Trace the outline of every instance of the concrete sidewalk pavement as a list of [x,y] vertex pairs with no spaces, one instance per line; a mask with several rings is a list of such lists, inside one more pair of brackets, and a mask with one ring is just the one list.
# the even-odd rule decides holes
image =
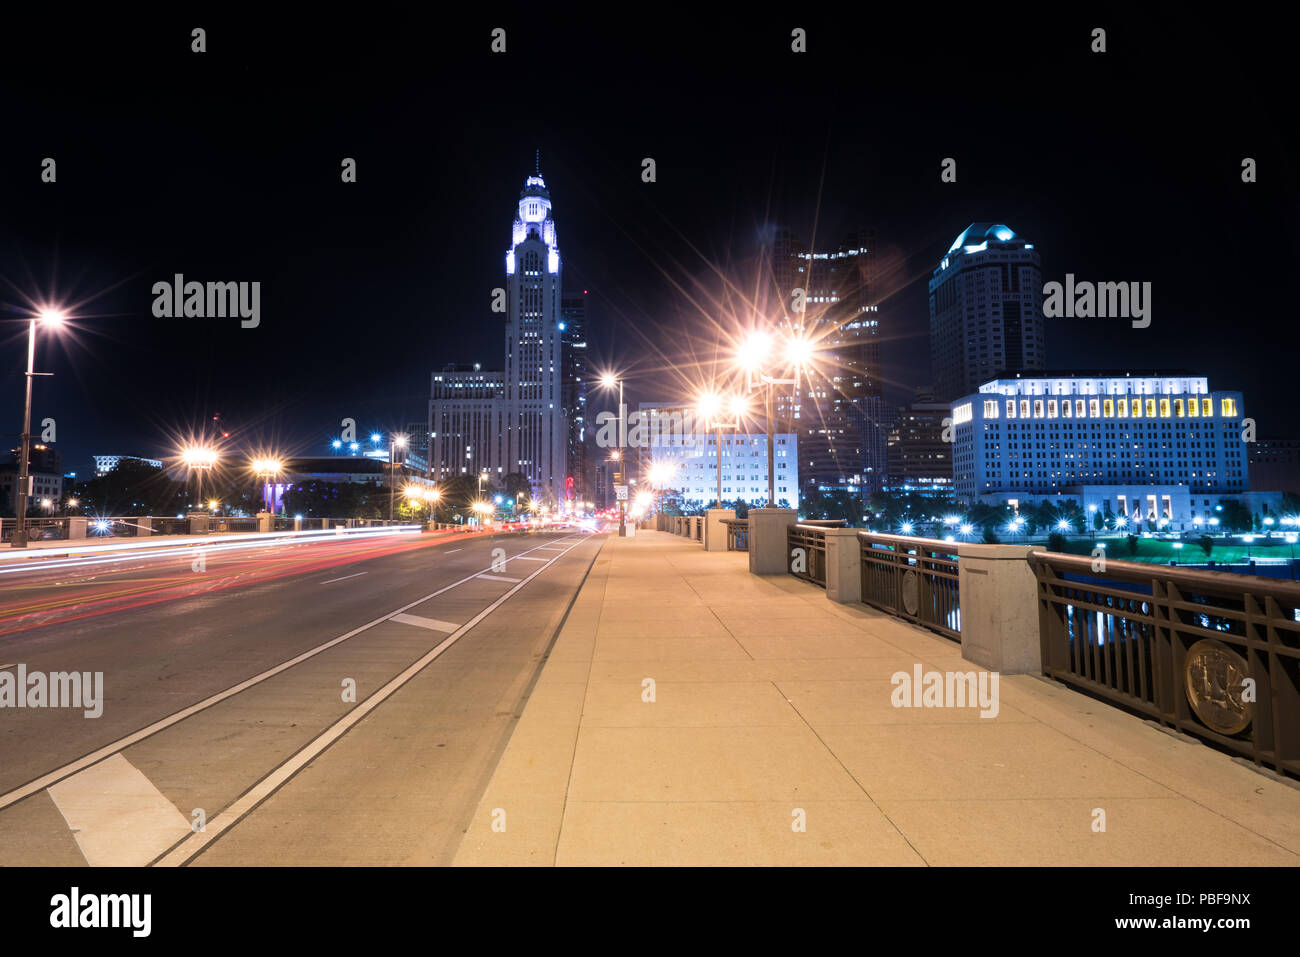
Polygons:
[[744,553],[705,553],[698,544],[664,533],[640,530],[635,538],[608,538],[554,646],[454,860],[468,865],[1300,865],[1300,790],[1234,762],[1229,756],[1045,679],[1026,675],[1001,677],[997,717],[982,718],[977,708],[902,708],[891,705],[891,674],[901,671],[973,672],[958,644],[866,607],[832,604],[820,587],[786,576],[753,576]]

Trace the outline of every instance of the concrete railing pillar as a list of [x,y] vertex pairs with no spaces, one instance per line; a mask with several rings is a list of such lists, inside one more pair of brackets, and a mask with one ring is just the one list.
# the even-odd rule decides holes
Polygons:
[[193,535],[208,534],[210,525],[210,515],[206,512],[191,512],[187,515],[189,522],[189,533]]
[[735,519],[735,509],[708,509],[705,518],[705,528],[704,546],[706,551],[727,551],[727,527],[722,521]]
[[69,518],[69,526],[68,537],[70,540],[75,539],[86,539],[88,520],[83,516],[74,516]]
[[828,599],[840,603],[855,604],[861,602],[861,541],[855,528],[828,528],[824,531],[826,547],[826,590]]
[[152,518],[147,516],[145,517],[132,518],[131,520],[136,526],[136,537],[149,537],[152,533]]
[[752,574],[788,574],[789,568],[788,527],[797,521],[797,510],[784,508],[756,508],[748,511],[748,546],[749,568]]
[[1027,558],[1031,546],[1007,545],[959,544],[958,552],[961,646],[964,659],[989,670],[1007,674],[1041,673],[1040,643],[1036,577]]
[[257,513],[258,529],[258,533],[268,533],[273,531],[274,517],[270,512],[263,511]]

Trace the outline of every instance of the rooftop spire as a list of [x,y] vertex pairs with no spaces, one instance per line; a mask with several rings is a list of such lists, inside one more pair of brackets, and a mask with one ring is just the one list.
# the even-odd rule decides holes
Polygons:
[[540,151],[539,147],[536,151],[536,158],[535,173],[540,176]]

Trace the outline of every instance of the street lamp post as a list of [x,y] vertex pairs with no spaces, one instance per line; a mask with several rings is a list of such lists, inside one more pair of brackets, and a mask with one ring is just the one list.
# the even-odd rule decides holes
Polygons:
[[[619,392],[618,415],[618,433],[620,440],[620,450],[616,453],[616,459],[619,463],[619,470],[615,475],[615,485],[619,486],[624,484],[625,467],[624,458],[625,448],[623,440],[625,416],[624,409],[623,377],[605,373],[600,380],[603,387],[610,389],[617,385]],[[619,537],[626,537],[626,497],[619,500]]]
[[29,320],[28,357],[26,376],[26,390],[23,429],[21,436],[18,480],[15,487],[15,509],[16,523],[11,545],[15,548],[25,548],[29,544],[26,526],[27,499],[29,494],[30,473],[29,462],[31,440],[30,427],[33,392],[33,378],[38,375],[51,375],[51,373],[36,373],[34,367],[37,322],[42,322],[53,327],[61,325],[65,317],[60,311],[47,310]]
[[810,367],[814,351],[813,342],[799,336],[790,336],[785,343],[785,366],[794,368],[794,378],[778,378],[765,370],[771,361],[772,341],[766,333],[759,332],[750,336],[740,350],[739,365],[745,370],[748,388],[752,389],[756,378],[765,388],[765,422],[767,445],[769,495],[766,507],[775,509],[775,441],[773,407],[773,390],[776,385],[792,385],[799,388],[804,369]]
[[390,497],[389,522],[393,522],[394,516],[396,462],[395,453],[397,448],[405,446],[407,440],[405,435],[393,435],[390,442]]

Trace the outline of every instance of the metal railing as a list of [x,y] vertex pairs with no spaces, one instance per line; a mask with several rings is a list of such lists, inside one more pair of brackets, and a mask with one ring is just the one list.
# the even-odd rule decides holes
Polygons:
[[858,532],[861,550],[861,582],[863,602],[933,630],[950,638],[961,640],[960,603],[956,545],[940,540],[864,532]]
[[789,568],[791,574],[798,578],[826,587],[827,552],[825,533],[826,526],[801,523],[788,526],[787,533],[787,548],[790,554]]
[[[65,518],[29,518],[24,521],[29,541],[52,540],[66,540],[69,536],[69,520]],[[11,541],[18,521],[13,518],[0,519],[0,541]]]
[[1251,761],[1300,775],[1300,585],[1288,581],[1111,560],[1098,572],[1089,557],[1034,551],[1029,555],[1037,580],[1043,672],[1050,677],[1214,743]]
[[723,519],[721,523],[727,527],[727,551],[748,551],[748,519]]

